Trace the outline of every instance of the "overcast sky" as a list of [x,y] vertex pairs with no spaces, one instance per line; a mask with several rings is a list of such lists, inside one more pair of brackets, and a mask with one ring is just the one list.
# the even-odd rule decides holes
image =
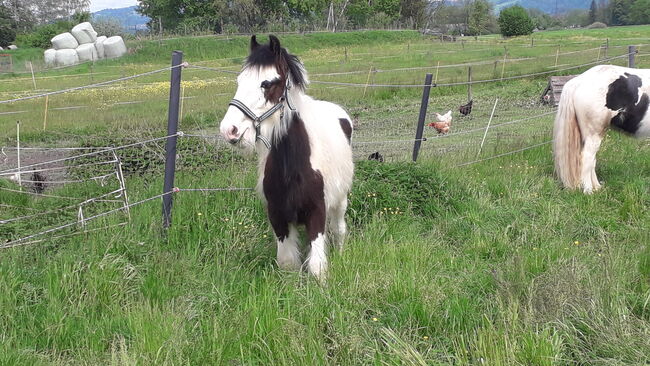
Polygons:
[[138,1],[136,0],[91,0],[90,11],[93,12],[109,8],[121,8],[130,6],[137,5]]

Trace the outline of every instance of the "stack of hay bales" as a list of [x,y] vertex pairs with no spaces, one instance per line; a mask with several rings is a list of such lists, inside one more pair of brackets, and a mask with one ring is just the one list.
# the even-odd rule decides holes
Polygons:
[[127,53],[127,49],[122,37],[118,36],[108,38],[104,36],[99,37],[89,22],[85,22],[74,26],[70,32],[60,34],[51,39],[53,49],[46,50],[44,54],[46,66],[67,66],[76,64],[80,62],[93,61],[105,58],[113,58],[120,57]]

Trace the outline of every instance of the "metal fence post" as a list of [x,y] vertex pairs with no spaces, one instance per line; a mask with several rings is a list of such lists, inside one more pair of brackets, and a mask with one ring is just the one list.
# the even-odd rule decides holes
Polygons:
[[636,46],[635,46],[631,45],[633,46],[628,46],[628,67],[631,68],[635,68],[635,56],[637,51],[636,50]]
[[428,73],[425,78],[425,82],[423,92],[421,105],[413,150],[412,160],[416,163],[418,156],[421,145],[424,125],[425,120],[428,106],[430,92],[432,84],[432,74]]
[[[166,146],[165,174],[164,179],[163,194],[173,191],[174,182],[176,157],[177,136],[179,117],[180,95],[181,76],[183,53],[180,51],[173,51],[172,56],[172,65],[170,87],[167,136]],[[163,217],[163,227],[167,228],[171,225],[173,198],[173,194],[167,194],[163,196],[163,205],[162,209]]]

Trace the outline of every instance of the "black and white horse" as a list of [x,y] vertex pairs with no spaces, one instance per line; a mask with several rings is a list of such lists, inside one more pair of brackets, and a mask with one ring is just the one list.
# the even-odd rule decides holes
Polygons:
[[621,130],[636,137],[650,137],[650,116],[648,112],[650,88],[650,70],[633,69],[609,65],[602,65],[594,67],[566,83],[563,89],[554,125],[554,154],[556,171],[564,186],[568,188],[581,188],[586,193],[591,193],[601,187],[596,175],[596,155],[608,126]]
[[269,220],[277,238],[277,261],[280,268],[296,270],[302,267],[297,226],[304,225],[311,248],[306,264],[309,272],[322,279],[327,269],[327,231],[333,236],[332,240],[341,251],[346,233],[345,213],[354,170],[350,143],[352,131],[351,119],[341,107],[329,102],[315,100],[304,93],[308,80],[304,67],[297,57],[288,53],[275,36],[270,36],[269,44],[259,44],[253,35],[250,44],[250,53],[242,70],[237,79],[238,88],[220,125],[221,134],[232,144],[257,152],[259,160],[257,189],[266,205]]

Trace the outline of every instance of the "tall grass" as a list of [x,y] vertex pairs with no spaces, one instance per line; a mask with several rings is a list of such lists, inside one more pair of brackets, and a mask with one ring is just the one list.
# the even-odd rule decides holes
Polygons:
[[[205,194],[182,192],[175,196],[173,224],[168,233],[160,230],[160,203],[156,201],[132,208],[129,225],[1,251],[0,262],[0,365],[264,364],[551,365],[649,364],[650,235],[649,144],[612,133],[605,139],[599,158],[599,177],[605,181],[604,190],[590,196],[560,189],[554,178],[549,145],[458,169],[456,163],[476,158],[476,151],[458,152],[458,144],[427,140],[419,163],[359,161],[347,218],[351,230],[343,254],[332,253],[330,277],[324,286],[306,274],[279,271],[274,262],[274,240],[260,201],[249,191]],[[37,110],[24,119],[27,143],[110,145],[163,134],[165,103],[164,85],[132,93],[130,87],[61,97],[52,101],[56,106],[91,105],[95,107],[54,118],[44,133]],[[375,90],[363,97],[361,90],[322,90],[313,93],[343,103],[357,118],[356,138],[412,134],[420,91]],[[177,187],[253,187],[255,180],[255,162],[204,141],[181,139]],[[398,40],[381,41],[371,34],[357,43],[349,34],[330,36],[333,47],[304,49],[309,68],[331,71],[355,69],[338,53],[347,43],[349,61],[360,68],[369,59],[353,60],[355,52],[404,53],[403,58],[385,62],[381,67],[420,65],[428,55],[411,55],[420,47],[458,47],[424,40],[404,45]],[[535,104],[546,80],[534,79],[474,87],[477,106],[471,117],[454,121],[457,130],[481,125],[489,116],[489,108],[496,97],[504,101],[499,118],[506,120],[548,110]],[[231,88],[197,81],[185,94],[199,97],[186,100],[182,129],[213,133],[221,110]],[[130,170],[126,185],[132,202],[158,194],[163,189],[159,167],[160,144],[143,150],[132,149],[119,153]],[[538,141],[549,129],[552,116],[530,125],[517,125],[495,134],[486,155]],[[0,191],[0,219],[58,206],[62,203]],[[0,234],[12,238],[74,219],[75,211],[39,219]],[[466,101],[466,89],[433,90],[431,110],[441,111]],[[92,186],[71,185],[51,192],[81,198],[97,193]],[[535,39],[587,37],[591,32],[540,33]],[[125,215],[114,215],[89,224],[88,230],[118,224]],[[111,108],[97,105],[136,98],[147,103]],[[162,50],[160,58],[135,56],[130,62],[166,63]],[[6,138],[11,136],[15,117],[2,121]],[[43,79],[48,87],[80,81]],[[185,80],[202,80],[209,74],[187,72]],[[624,38],[636,29],[605,30]],[[480,55],[502,52],[486,39],[494,50],[476,51]],[[409,82],[408,77],[393,76],[397,82]],[[94,69],[109,71],[112,62]],[[476,144],[472,136],[462,144]],[[6,180],[1,186],[16,188]]]

